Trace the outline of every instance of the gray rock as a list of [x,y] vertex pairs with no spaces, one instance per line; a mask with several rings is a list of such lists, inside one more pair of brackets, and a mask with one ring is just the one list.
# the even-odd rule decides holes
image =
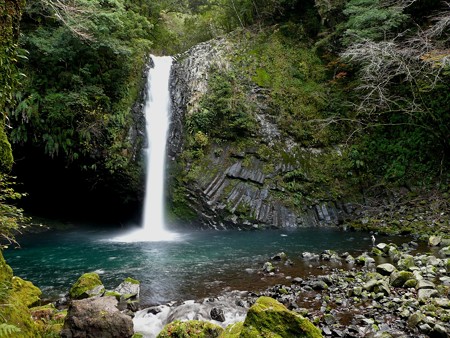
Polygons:
[[383,263],[385,264],[381,264],[376,267],[376,271],[381,274],[386,276],[391,274],[392,272],[396,270],[395,266],[389,263]]
[[439,246],[440,242],[441,244],[442,237],[440,236],[430,236],[428,240],[428,245],[433,247],[435,246]]
[[424,302],[433,297],[437,297],[439,294],[437,290],[433,289],[420,289],[418,292],[418,300]]
[[423,280],[419,280],[416,286],[417,291],[418,290],[423,289],[435,289],[436,287],[434,283],[430,281],[422,279]]
[[122,338],[127,338],[133,336],[133,323],[132,318],[122,313],[117,309],[118,302],[115,297],[95,297],[79,300],[73,300],[69,307],[68,312],[61,335],[62,338],[83,337],[99,337]]
[[450,246],[449,246],[442,248],[439,252],[439,254],[443,257],[450,257]]
[[262,269],[264,273],[265,272],[268,273],[275,272],[276,270],[276,269],[271,262],[265,262]]
[[211,309],[210,313],[211,319],[221,322],[225,322],[225,317],[224,312],[222,309],[216,308],[215,307]]
[[434,338],[446,338],[448,337],[448,333],[446,328],[442,325],[438,324],[436,324],[433,328],[431,332],[430,331],[430,336]]
[[126,300],[132,298],[139,298],[140,288],[140,283],[134,280],[129,279],[125,279],[114,291],[120,294],[122,298]]

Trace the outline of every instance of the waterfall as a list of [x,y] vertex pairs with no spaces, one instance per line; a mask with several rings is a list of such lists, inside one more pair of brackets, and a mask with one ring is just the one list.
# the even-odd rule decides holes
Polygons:
[[172,58],[168,56],[157,57],[152,55],[154,67],[150,69],[147,82],[147,95],[144,110],[146,125],[147,148],[145,148],[146,176],[145,195],[143,211],[142,228],[127,235],[113,239],[116,241],[131,242],[146,241],[156,241],[173,240],[177,238],[177,234],[170,232],[165,229],[164,185],[165,177],[165,167],[167,134],[169,126],[170,114],[170,95],[169,86],[170,74],[172,63]]
[[154,63],[154,67],[150,70],[148,78],[148,90],[144,113],[146,121],[146,130],[148,146],[145,150],[146,160],[146,184],[144,204],[143,228],[157,234],[163,232],[165,227],[164,206],[164,180],[166,151],[167,133],[169,125],[170,111],[170,103],[169,82],[172,59],[171,57],[158,57],[152,56]]

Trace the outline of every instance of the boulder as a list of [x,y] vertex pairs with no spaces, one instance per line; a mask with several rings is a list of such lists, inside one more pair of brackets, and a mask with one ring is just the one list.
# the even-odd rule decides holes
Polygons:
[[119,294],[121,299],[127,300],[131,298],[139,298],[140,288],[140,282],[132,278],[128,277],[113,291]]
[[287,255],[283,252],[281,252],[271,257],[271,260],[276,261],[283,261],[287,260]]
[[283,305],[274,299],[269,297],[260,297],[253,306],[249,309],[240,334],[238,337],[243,338],[272,337],[293,337],[316,338],[323,337],[320,330],[311,323],[310,321],[299,314],[289,310]]
[[416,286],[417,291],[418,290],[423,289],[435,289],[436,286],[435,285],[433,282],[423,279],[421,280],[419,280]]
[[403,287],[405,283],[409,280],[414,279],[414,275],[412,272],[406,271],[394,271],[390,276],[390,285],[394,287]]
[[439,246],[442,240],[442,237],[440,236],[430,236],[428,240],[428,245],[433,247],[435,246]]
[[437,297],[439,294],[437,290],[433,289],[422,289],[418,290],[418,297],[419,301],[424,302],[433,297]]
[[220,336],[224,330],[223,328],[215,324],[203,321],[194,320],[184,321],[177,320],[170,323],[165,326],[162,331],[158,334],[157,338],[169,338],[171,337],[176,338],[180,337],[199,338],[216,338]]
[[130,317],[120,312],[117,307],[119,301],[114,297],[107,296],[105,297],[94,297],[78,300],[73,300],[69,307],[68,312],[61,335],[62,338],[83,337],[98,337],[121,338],[127,338],[133,336],[133,321]]
[[447,246],[443,248],[439,251],[439,254],[443,257],[450,257],[450,246]]
[[211,319],[221,322],[225,322],[225,315],[223,309],[217,308],[215,307],[211,309],[210,313]]
[[415,267],[414,257],[412,255],[404,254],[403,254],[397,263],[397,265],[398,269],[403,270],[409,270],[414,267]]
[[38,305],[40,301],[40,297],[42,293],[40,289],[36,287],[32,282],[26,281],[19,277],[16,276],[12,277],[12,282],[13,290],[16,296],[20,298],[25,306],[30,307]]
[[98,274],[96,273],[86,273],[79,277],[77,281],[72,287],[69,292],[70,298],[75,299],[82,299],[90,297],[97,296],[104,294],[105,288],[102,283]]
[[396,270],[395,266],[389,263],[383,263],[385,264],[381,264],[376,267],[376,271],[382,275],[388,276],[389,275],[394,271]]

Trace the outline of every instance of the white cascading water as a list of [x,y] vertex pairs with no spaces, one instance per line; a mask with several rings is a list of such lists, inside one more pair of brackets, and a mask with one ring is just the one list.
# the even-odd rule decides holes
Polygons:
[[117,238],[114,240],[127,242],[144,241],[157,241],[172,240],[176,238],[176,234],[169,232],[165,229],[164,186],[167,133],[169,127],[170,113],[170,95],[169,86],[170,72],[172,64],[172,58],[168,56],[157,57],[152,55],[152,59],[154,63],[154,67],[150,69],[147,84],[148,90],[144,110],[144,114],[146,121],[146,133],[148,146],[145,150],[146,168],[146,180],[143,219],[141,230]]
[[144,109],[144,113],[146,120],[146,131],[148,142],[146,153],[147,164],[145,197],[143,223],[143,227],[146,231],[157,234],[161,233],[165,231],[164,202],[164,184],[167,132],[169,127],[170,109],[169,81],[172,62],[172,57],[158,57],[152,56],[154,63],[154,67],[150,71],[148,79],[148,95]]

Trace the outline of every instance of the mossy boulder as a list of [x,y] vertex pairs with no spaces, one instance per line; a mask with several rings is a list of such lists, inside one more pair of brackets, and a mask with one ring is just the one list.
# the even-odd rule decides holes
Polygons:
[[[415,278],[413,273],[408,271],[394,271],[390,276],[390,285],[394,287],[403,287],[408,280],[415,279]],[[410,283],[412,282],[407,282]]]
[[269,337],[278,338],[289,338],[294,337],[315,338],[322,337],[321,331],[316,327],[307,319],[297,313],[290,311],[283,305],[274,299],[269,297],[260,297],[253,306],[249,309],[239,337],[244,338]]
[[94,296],[101,295],[105,292],[105,288],[98,274],[93,272],[91,273],[86,273],[79,277],[77,281],[72,287],[69,292],[70,298],[75,299],[82,299]]
[[178,320],[173,322],[166,325],[163,329],[158,335],[157,338],[167,338],[171,337],[178,338],[216,338],[220,336],[224,330],[223,328],[215,324],[203,321],[194,320],[186,321],[180,321]]
[[40,337],[41,335],[38,328],[33,321],[30,312],[29,305],[38,302],[41,291],[30,282],[26,282],[17,277],[13,277],[12,269],[6,263],[0,251],[0,290],[1,316],[2,322],[15,328],[14,337],[20,338],[23,337]]
[[12,279],[13,292],[21,299],[21,301],[25,306],[30,307],[37,305],[40,301],[40,297],[42,293],[40,289],[36,287],[32,282],[26,281],[19,277],[15,276]]
[[237,322],[227,326],[219,338],[237,338],[239,337],[242,330],[243,324],[243,322]]

